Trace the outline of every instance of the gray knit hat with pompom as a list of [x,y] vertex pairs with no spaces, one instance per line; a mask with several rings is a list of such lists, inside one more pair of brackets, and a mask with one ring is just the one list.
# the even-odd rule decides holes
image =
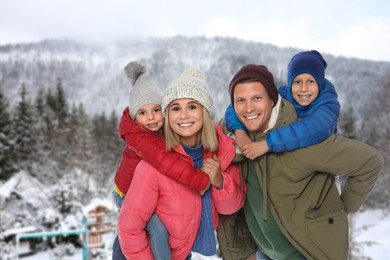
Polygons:
[[194,99],[202,105],[203,105],[210,115],[212,119],[214,114],[213,107],[213,102],[210,91],[206,83],[204,74],[201,71],[193,69],[186,69],[178,78],[173,80],[168,86],[162,97],[162,108],[165,117],[167,108],[171,102],[177,99],[186,98]]
[[130,100],[129,104],[130,116],[134,121],[136,113],[142,106],[149,104],[156,104],[161,105],[162,99],[162,92],[158,86],[152,81],[147,73],[146,67],[141,63],[137,61],[132,61],[125,66],[124,70],[128,79],[133,86],[130,92]]

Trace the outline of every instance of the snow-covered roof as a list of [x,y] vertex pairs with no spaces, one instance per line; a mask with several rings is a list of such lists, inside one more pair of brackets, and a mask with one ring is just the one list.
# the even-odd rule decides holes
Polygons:
[[7,230],[2,233],[1,232],[1,236],[6,237],[10,236],[10,235],[23,234],[27,233],[36,232],[40,230],[36,228],[38,227],[32,226],[27,226],[25,227],[10,229]]
[[20,181],[21,177],[22,174],[20,172],[16,174],[4,184],[1,186],[0,187],[0,197],[2,197],[5,199],[9,198],[10,195]]
[[90,203],[83,208],[83,211],[85,215],[88,215],[89,212],[99,206],[104,206],[109,209],[112,210],[116,207],[115,206],[112,200],[106,199],[97,198],[93,198]]

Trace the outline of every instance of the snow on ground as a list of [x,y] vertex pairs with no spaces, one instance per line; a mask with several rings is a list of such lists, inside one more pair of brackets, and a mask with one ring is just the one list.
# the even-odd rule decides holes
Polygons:
[[[36,255],[20,258],[23,260],[53,260],[53,258],[49,251],[44,251],[46,252],[42,252],[35,254]],[[82,260],[82,251],[78,252],[76,254],[71,257],[61,258],[61,260]]]
[[[364,243],[364,247],[362,250],[364,256],[377,260],[382,260],[389,259],[390,251],[390,247],[388,246],[390,243],[390,214],[385,214],[380,210],[373,210],[359,213],[354,216],[355,226],[359,230],[356,234],[356,240],[361,243]],[[50,256],[48,252],[44,252],[22,259],[29,260],[51,260]],[[193,254],[193,260],[221,260],[218,256],[208,257],[202,256],[198,254]],[[70,258],[66,258],[66,260],[82,260],[82,255],[81,250],[77,254]],[[111,259],[109,251],[107,259]]]
[[356,240],[359,242],[367,242],[365,243],[376,242],[369,245],[364,246],[363,250],[362,250],[365,256],[376,260],[389,259],[390,253],[390,214],[385,214],[380,210],[373,210],[360,213],[356,214],[355,219],[356,229],[362,228],[364,229],[356,234]]

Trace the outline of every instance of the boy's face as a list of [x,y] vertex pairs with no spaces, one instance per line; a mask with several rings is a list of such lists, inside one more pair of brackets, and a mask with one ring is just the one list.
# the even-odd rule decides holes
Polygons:
[[251,133],[262,132],[268,129],[269,122],[272,110],[274,104],[264,86],[259,82],[247,82],[245,83],[239,83],[235,86],[234,91],[234,107],[237,115],[240,121],[244,124],[250,134]]
[[149,131],[154,132],[159,131],[162,127],[164,123],[164,118],[162,112],[161,105],[153,104],[148,104],[143,106],[136,112],[135,119],[134,121],[143,128]]
[[299,105],[303,106],[307,106],[313,102],[318,96],[319,92],[319,88],[316,80],[311,74],[307,73],[303,73],[296,76],[292,83],[292,85],[291,89],[293,98]]

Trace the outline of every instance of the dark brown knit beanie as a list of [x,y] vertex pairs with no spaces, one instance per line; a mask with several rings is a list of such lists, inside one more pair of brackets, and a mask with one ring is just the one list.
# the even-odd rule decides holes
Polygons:
[[262,65],[249,64],[240,68],[240,69],[234,76],[230,83],[229,87],[229,91],[231,99],[231,104],[234,108],[234,89],[237,84],[242,81],[248,79],[254,79],[259,81],[266,89],[272,101],[276,104],[278,100],[278,91],[274,81],[272,73],[268,70],[266,66]]

